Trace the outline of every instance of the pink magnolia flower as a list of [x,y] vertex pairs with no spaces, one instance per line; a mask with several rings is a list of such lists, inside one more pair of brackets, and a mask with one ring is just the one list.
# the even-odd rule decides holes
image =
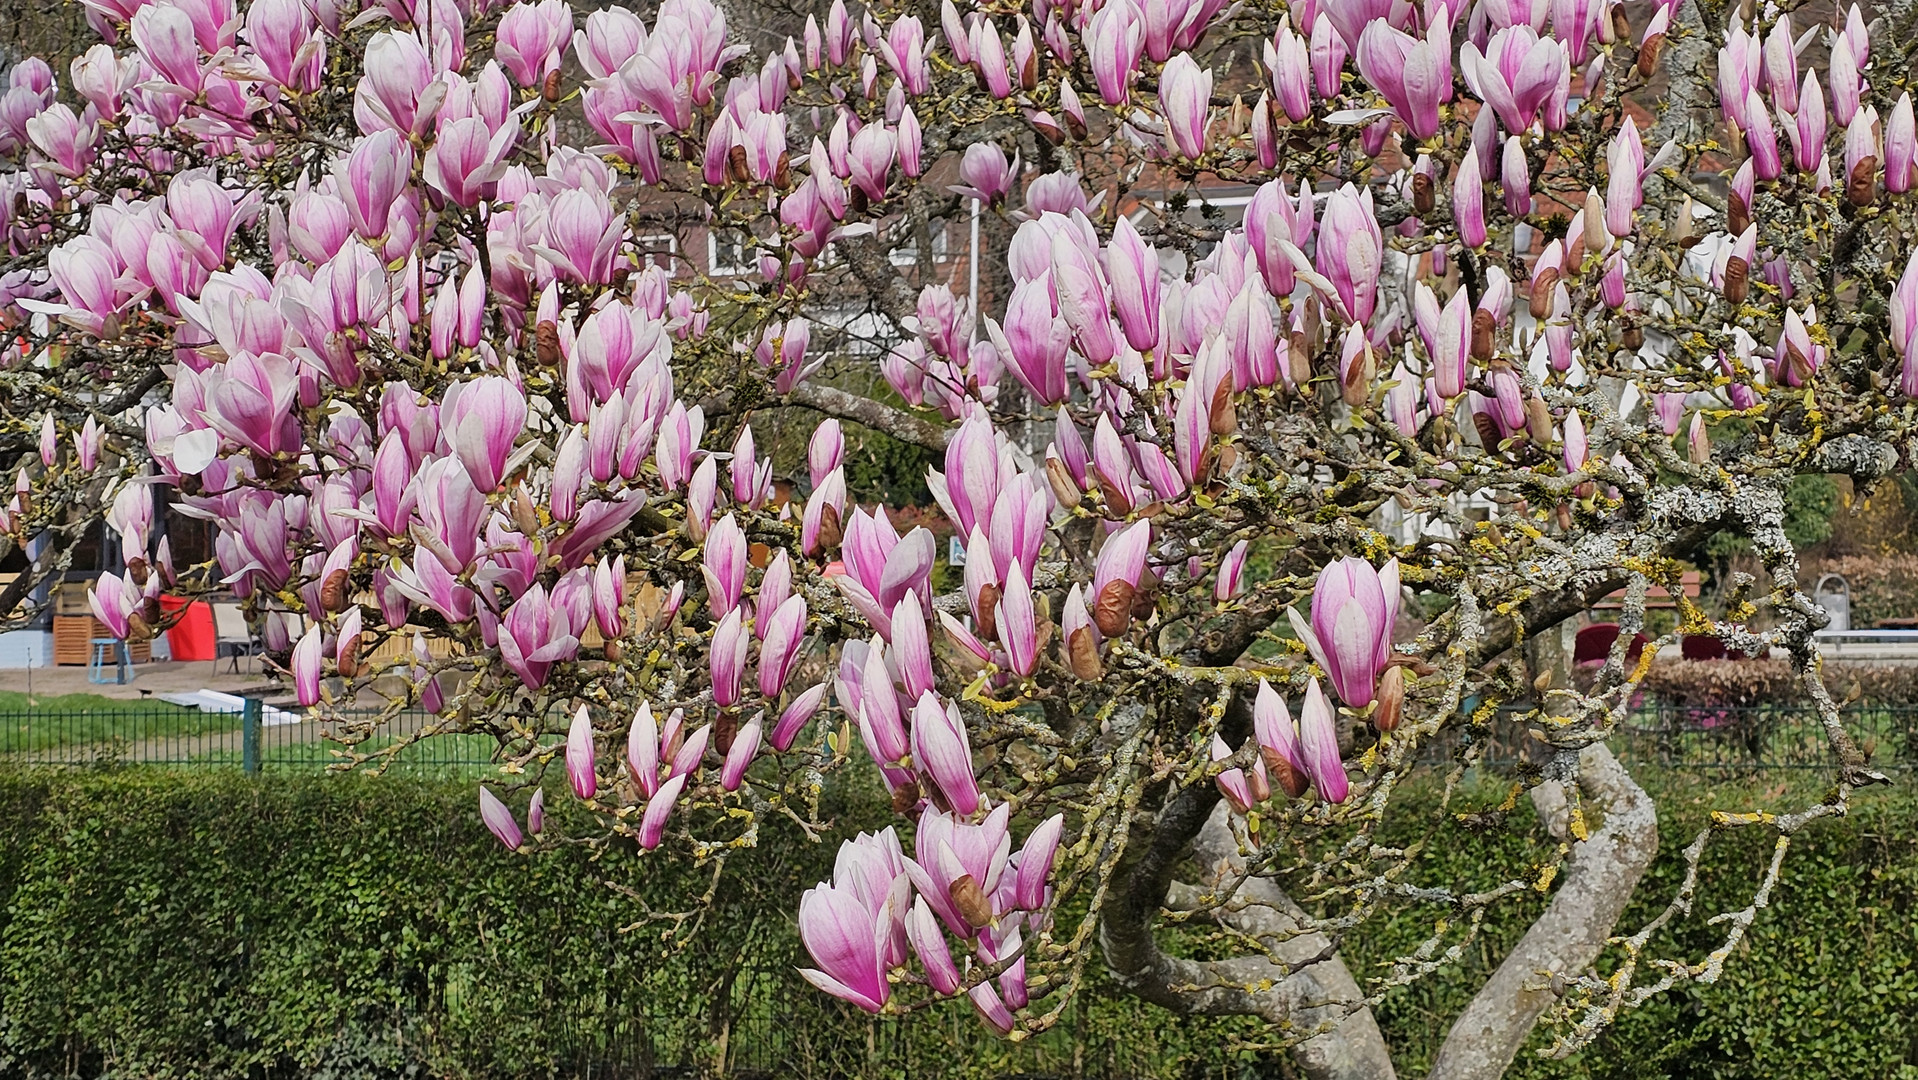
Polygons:
[[290,666],[295,682],[297,698],[300,705],[309,707],[318,704],[320,697],[323,655],[323,638],[320,626],[316,623],[305,632],[293,649],[290,660]]
[[800,655],[799,647],[805,633],[808,610],[806,599],[797,595],[788,597],[768,614],[762,614],[764,626],[760,634],[763,642],[758,671],[758,682],[761,693],[770,701],[776,701]]
[[1470,90],[1494,110],[1507,133],[1526,132],[1542,114],[1551,130],[1564,126],[1566,102],[1570,87],[1570,54],[1565,44],[1552,35],[1541,36],[1531,25],[1507,26],[1493,35],[1483,51],[1469,40],[1460,47],[1460,70]]
[[944,804],[960,815],[971,816],[979,807],[980,795],[973,773],[971,751],[965,728],[955,704],[941,701],[930,690],[921,694],[913,708],[911,743],[914,762],[941,796]]
[[[1205,155],[1206,133],[1213,79],[1211,69],[1201,69],[1188,53],[1181,52],[1165,64],[1160,81],[1160,110],[1167,127],[1167,150],[1189,159],[1196,160]],[[1147,10],[1159,5],[1164,0],[1152,0]]]
[[638,838],[643,849],[650,850],[656,849],[663,840],[665,827],[678,798],[684,788],[687,778],[684,773],[672,777],[660,785],[659,789],[648,799],[641,821]]
[[770,739],[775,749],[783,753],[790,747],[823,702],[829,685],[822,682],[809,688],[793,698],[779,716]]
[[1017,154],[1009,164],[1003,150],[994,142],[973,142],[965,149],[959,169],[961,184],[951,188],[955,193],[987,203],[997,204],[1015,187],[1020,171],[1020,163]]
[[497,376],[484,376],[449,389],[442,405],[443,429],[456,456],[478,490],[490,493],[498,488],[515,439],[526,427],[527,405],[524,393],[508,379]]
[[1331,680],[1342,701],[1354,708],[1363,708],[1373,702],[1376,683],[1391,656],[1392,638],[1399,602],[1399,569],[1396,559],[1389,560],[1383,569],[1375,570],[1364,558],[1348,557],[1329,564],[1321,571],[1314,589],[1310,625],[1305,624],[1293,609],[1287,609],[1294,629]]
[[510,851],[517,851],[523,840],[522,833],[509,808],[486,787],[480,786],[479,791],[479,802],[482,822],[498,841]]
[[1383,256],[1383,237],[1373,207],[1371,190],[1360,192],[1349,183],[1327,198],[1316,254],[1316,268],[1332,283],[1336,301],[1349,321],[1360,324],[1369,323],[1375,307],[1377,287]]
[[834,883],[822,883],[802,894],[798,919],[800,937],[817,967],[802,969],[800,974],[816,987],[873,1014],[881,1010],[890,998],[890,984],[885,974],[892,956],[891,943],[896,928],[903,928],[907,890],[891,884],[904,881],[898,874],[876,895],[869,884],[850,880],[854,873],[840,871],[854,864],[845,851],[859,842],[847,841],[842,847]]
[[1336,722],[1332,708],[1322,693],[1315,677],[1308,682],[1306,699],[1300,720],[1299,750],[1314,785],[1323,799],[1336,805],[1345,801],[1349,792],[1349,780],[1339,753]]
[[729,513],[715,524],[707,535],[702,560],[702,570],[708,590],[708,600],[714,618],[721,618],[737,608],[744,589],[748,551],[746,538],[734,515]]
[[1249,549],[1249,540],[1242,539],[1231,548],[1221,562],[1215,587],[1215,599],[1222,603],[1236,596],[1240,591],[1243,572]]
[[555,603],[542,584],[534,584],[508,609],[499,626],[498,646],[502,660],[529,688],[536,689],[544,685],[554,663],[577,656],[579,642],[565,608]]
[[498,24],[495,57],[517,84],[523,87],[539,87],[551,73],[559,70],[566,46],[574,34],[572,9],[564,0],[538,0],[534,3],[517,3],[507,10]]
[[625,229],[625,219],[616,213],[604,191],[590,186],[568,188],[555,197],[547,209],[544,244],[535,245],[534,250],[570,279],[586,284],[604,284],[611,278],[615,256]]
[[[1054,306],[1052,276],[1049,272],[1034,280],[1016,284],[1008,302],[1003,326],[989,317],[985,321],[987,333],[1002,354],[1012,360],[1011,371],[1042,405],[1055,405],[1063,401],[1067,393],[1067,355],[1072,339],[1072,329]],[[1094,317],[1107,319],[1101,308]]]
[[913,909],[906,915],[906,932],[914,953],[919,958],[928,982],[937,993],[948,995],[957,993],[962,984],[961,977],[947,944],[943,930],[922,896],[914,900]]
[[1451,10],[1442,6],[1421,39],[1411,36],[1382,19],[1368,22],[1357,42],[1356,53],[1360,73],[1385,97],[1414,138],[1427,140],[1438,134],[1440,125],[1439,107],[1452,98],[1451,39]]
[[1305,120],[1311,113],[1310,85],[1312,77],[1312,67],[1307,40],[1294,31],[1289,22],[1282,21],[1272,41],[1266,44],[1264,53],[1266,65],[1270,73],[1272,92],[1288,119],[1295,123]]
[[761,715],[756,715],[738,729],[722,765],[720,786],[727,791],[737,791],[761,745],[763,726]]
[[588,707],[582,704],[575,714],[570,726],[565,751],[566,770],[572,787],[577,797],[583,800],[591,800],[597,792],[597,779],[595,769],[595,734]]
[[363,239],[376,240],[387,235],[392,213],[407,185],[413,162],[413,151],[401,136],[390,130],[384,130],[359,140],[352,151],[335,167],[336,184],[354,228]]
[[1293,799],[1302,796],[1310,785],[1311,778],[1297,728],[1282,697],[1277,694],[1265,679],[1261,678],[1254,705],[1255,737],[1260,747],[1261,757],[1270,775],[1278,780],[1281,788]]
[[1010,851],[1009,805],[1002,803],[992,809],[983,822],[974,825],[929,807],[922,814],[915,840],[915,857],[904,861],[913,886],[953,935],[972,940],[981,928],[990,925],[996,913],[990,899],[999,893],[1002,875],[1007,871]]
[[1114,309],[1127,342],[1133,349],[1143,352],[1154,348],[1160,337],[1161,273],[1156,251],[1144,242],[1129,218],[1121,215],[1115,224],[1105,260],[1105,268],[1111,288]]
[[142,56],[162,78],[190,98],[198,94],[203,78],[200,66],[200,50],[191,16],[184,9],[171,5],[149,4],[139,8],[133,15],[131,22],[132,37]]
[[1138,72],[1144,44],[1144,24],[1139,8],[1130,0],[1120,0],[1099,6],[1088,22],[1082,39],[1102,100],[1108,105],[1120,105],[1126,102],[1131,82]]
[[520,133],[516,118],[495,131],[490,130],[483,118],[465,117],[443,124],[424,165],[424,181],[454,203],[470,209],[489,197],[506,168],[505,157]]

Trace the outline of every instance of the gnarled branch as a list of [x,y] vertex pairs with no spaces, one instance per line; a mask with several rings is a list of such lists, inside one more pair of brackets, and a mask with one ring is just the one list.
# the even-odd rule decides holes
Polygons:
[[1552,901],[1455,1022],[1434,1063],[1431,1080],[1493,1080],[1502,1075],[1553,997],[1547,978],[1553,973],[1581,971],[1597,958],[1658,848],[1656,805],[1603,744],[1593,744],[1579,752],[1579,788],[1605,813],[1602,827],[1574,847],[1562,883]]
[[1195,853],[1212,880],[1242,877],[1244,868],[1217,792],[1209,785],[1178,791],[1160,813],[1149,846],[1128,875],[1124,891],[1109,908],[1100,932],[1108,965],[1125,988],[1172,1011],[1190,1015],[1257,1015],[1285,1029],[1314,1029],[1330,1023],[1334,1029],[1306,1040],[1293,1049],[1299,1065],[1313,1080],[1372,1080],[1394,1076],[1387,1048],[1355,981],[1321,934],[1297,934],[1297,910],[1274,883],[1248,880],[1221,917],[1241,932],[1263,938],[1285,966],[1264,956],[1198,961],[1166,955],[1152,930],[1159,909],[1174,890],[1171,870],[1196,837]]

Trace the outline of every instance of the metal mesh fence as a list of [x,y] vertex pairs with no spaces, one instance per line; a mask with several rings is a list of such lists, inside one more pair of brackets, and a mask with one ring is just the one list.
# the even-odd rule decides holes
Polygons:
[[[0,766],[85,766],[124,765],[240,769],[251,772],[320,772],[341,766],[348,752],[333,736],[340,718],[322,722],[302,710],[276,708],[250,699],[245,710],[210,712],[158,702],[127,702],[98,707],[0,710]],[[1832,761],[1823,725],[1807,705],[1709,706],[1647,702],[1632,711],[1608,741],[1625,763],[1683,770],[1736,772],[1828,768]],[[1842,724],[1878,768],[1898,770],[1918,769],[1918,705],[1855,705],[1842,711]],[[486,736],[438,735],[418,741],[398,752],[386,769],[406,776],[490,776],[497,744]],[[1487,724],[1450,729],[1423,747],[1423,758],[1436,766],[1475,746],[1480,764],[1497,769],[1527,757],[1532,740],[1523,725],[1502,714]],[[359,750],[368,753],[404,739],[432,719],[425,713],[401,714]]]
[[[0,710],[0,766],[98,766],[121,765],[236,769],[251,772],[322,772],[347,760],[347,750],[332,735],[353,712],[322,722],[303,710],[275,708],[250,698],[242,708],[221,713],[157,702],[127,702],[98,707]],[[416,776],[486,775],[492,772],[495,741],[485,736],[441,735],[414,742],[397,753],[387,771]],[[418,731],[431,717],[423,713],[406,713],[389,722],[380,735],[358,746],[363,753],[379,749]]]
[[[1647,701],[1631,711],[1606,742],[1626,765],[1708,773],[1741,773],[1774,770],[1830,769],[1834,761],[1824,726],[1813,707],[1796,703],[1760,706],[1680,705]],[[1840,720],[1846,731],[1877,768],[1890,770],[1918,769],[1918,705],[1855,705],[1842,710]],[[1475,749],[1479,765],[1498,770],[1537,755],[1538,743],[1514,714],[1500,714],[1485,724],[1449,729],[1421,749],[1425,760],[1436,765]]]

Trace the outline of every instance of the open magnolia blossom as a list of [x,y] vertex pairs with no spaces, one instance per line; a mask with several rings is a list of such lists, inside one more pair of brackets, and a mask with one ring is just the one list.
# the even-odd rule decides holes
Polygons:
[[[1716,532],[1746,536],[1771,577],[1741,584],[1722,620],[1681,600],[1683,632],[1789,653],[1829,726],[1838,794],[1799,813],[1750,818],[1786,838],[1876,778],[1820,682],[1813,606],[1781,527],[1784,483],[1801,471],[1872,481],[1909,466],[1918,364],[1913,101],[1899,86],[1911,12],[1809,27],[1772,8],[1622,7],[1603,0],[1310,0],[1285,6],[1178,0],[827,8],[755,56],[711,0],[663,0],[652,12],[477,0],[117,0],[87,5],[101,41],[63,67],[23,60],[0,98],[0,309],[15,488],[0,529],[37,560],[0,601],[10,611],[102,515],[120,539],[125,572],[101,575],[89,603],[116,636],[163,630],[161,592],[232,591],[318,711],[385,699],[380,716],[339,722],[350,763],[378,762],[364,741],[406,711],[437,713],[428,730],[494,733],[511,766],[562,765],[574,797],[639,847],[714,857],[785,817],[816,833],[826,783],[883,782],[900,826],[844,840],[832,879],[794,899],[815,986],[871,1013],[962,995],[999,1032],[1050,1025],[1100,953],[1121,986],[1179,1011],[1264,1015],[1313,1077],[1391,1075],[1369,1005],[1453,955],[1491,903],[1552,888],[1551,910],[1460,1017],[1434,1075],[1497,1076],[1550,1005],[1561,1055],[1661,988],[1715,978],[1778,875],[1761,873],[1721,949],[1698,961],[1642,958],[1651,931],[1690,909],[1686,891],[1602,974],[1592,968],[1656,848],[1655,809],[1605,746],[1644,670],[1625,661],[1647,594]],[[1549,864],[1477,893],[1418,878],[1418,851],[1376,842],[1406,778],[1441,745],[1470,767],[1499,707],[1537,734],[1524,783],[1561,816]],[[964,561],[855,489],[846,441],[884,435],[930,455],[926,484]],[[1431,906],[1437,928],[1421,951],[1361,985],[1337,945],[1381,908]],[[1569,685],[1549,644],[1567,618],[1623,589],[1623,634],[1594,683]],[[1190,960],[1162,937],[1163,908],[1225,925],[1238,956]],[[213,560],[177,568],[156,524],[163,505],[213,523]],[[548,832],[537,793],[521,830],[507,790],[481,789],[483,821],[512,850]],[[740,239],[732,280],[662,259],[705,230]],[[982,216],[972,280],[939,278],[930,238]],[[1236,222],[1205,198],[1232,186],[1249,194]],[[1265,40],[1255,79],[1234,58],[1249,36]]]

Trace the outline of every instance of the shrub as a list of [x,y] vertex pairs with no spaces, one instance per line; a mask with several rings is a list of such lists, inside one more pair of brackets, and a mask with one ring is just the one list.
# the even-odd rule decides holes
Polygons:
[[[797,945],[782,898],[822,876],[832,853],[823,844],[771,843],[732,855],[699,935],[673,921],[713,881],[710,870],[608,847],[567,845],[529,859],[504,855],[477,823],[470,787],[363,778],[270,779],[131,771],[0,776],[0,1018],[0,1076],[580,1077],[674,1065],[799,1077],[1071,1075],[1149,1077],[1278,1075],[1272,1058],[1238,1046],[1259,1034],[1251,1022],[1179,1019],[1116,992],[1095,964],[1086,990],[1055,1029],[1018,1044],[989,1039],[963,1004],[876,1023],[800,988]],[[1563,1064],[1520,1055],[1515,1077],[1760,1077],[1798,1071],[1857,1078],[1897,1076],[1918,1031],[1918,930],[1910,909],[1918,888],[1917,804],[1904,792],[1860,799],[1852,816],[1801,836],[1777,894],[1788,918],[1762,913],[1727,983],[1682,989],[1626,1016],[1598,1045]],[[1495,911],[1458,966],[1387,998],[1378,1018],[1408,1071],[1424,1067],[1443,1032],[1430,1017],[1455,1013],[1544,902],[1537,897]],[[1783,789],[1704,791],[1677,778],[1647,780],[1678,812],[1663,823],[1663,851],[1622,924],[1627,931],[1654,913],[1677,888],[1679,851],[1710,809],[1781,796]],[[1507,830],[1473,834],[1447,824],[1416,864],[1420,879],[1463,881],[1543,853],[1524,801]],[[1701,911],[1736,908],[1770,849],[1764,837],[1730,833],[1711,847]],[[1389,921],[1346,943],[1362,979],[1430,933],[1428,923]],[[1723,932],[1680,920],[1664,945],[1702,956]],[[1401,843],[1412,843],[1432,789],[1412,785]],[[836,807],[848,821],[883,819],[880,806]],[[1487,784],[1460,797],[1496,801],[1504,788]]]

